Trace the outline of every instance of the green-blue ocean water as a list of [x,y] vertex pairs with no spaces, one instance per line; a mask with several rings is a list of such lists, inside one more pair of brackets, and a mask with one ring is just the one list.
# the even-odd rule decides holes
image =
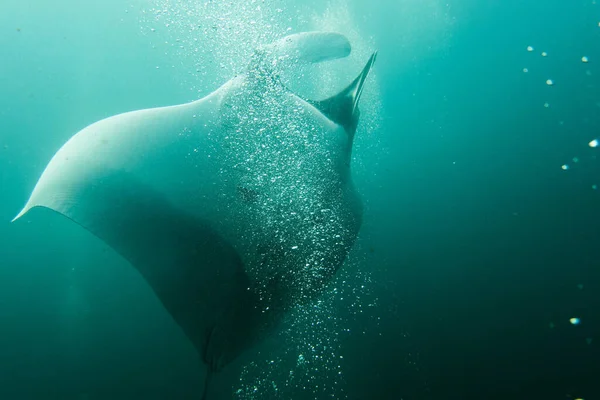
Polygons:
[[354,77],[372,50],[380,53],[360,106],[363,111],[353,154],[353,176],[366,208],[359,241],[339,276],[323,297],[323,306],[300,310],[284,332],[215,378],[211,399],[285,399],[567,399],[599,397],[600,291],[600,166],[592,140],[600,137],[600,7],[594,0],[557,1],[390,0],[358,1],[245,0],[227,1],[109,0],[102,2],[63,0],[2,0],[0,14],[0,399],[199,399],[204,373],[194,349],[135,270],[99,240],[60,216],[38,209],[11,225],[51,156],[74,133],[96,120],[125,111],[186,102],[208,94],[244,68],[252,48],[291,33],[321,28],[345,33],[355,46],[352,57],[289,78],[291,87],[315,97],[330,95]]

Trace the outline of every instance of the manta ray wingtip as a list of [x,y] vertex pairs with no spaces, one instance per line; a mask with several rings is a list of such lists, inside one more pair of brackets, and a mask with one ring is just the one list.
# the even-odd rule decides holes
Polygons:
[[28,210],[28,208],[24,208],[9,222],[13,223],[14,222],[23,216]]
[[26,214],[30,209],[34,207],[35,206],[29,203],[31,202],[28,202],[20,211],[10,222],[12,223],[16,221]]

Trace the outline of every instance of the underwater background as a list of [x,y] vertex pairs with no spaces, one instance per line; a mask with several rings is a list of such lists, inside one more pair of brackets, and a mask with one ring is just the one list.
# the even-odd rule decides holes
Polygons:
[[199,399],[203,386],[203,370],[195,350],[136,271],[103,243],[65,218],[40,209],[11,224],[52,155],[74,133],[96,120],[125,111],[187,102],[207,95],[244,68],[254,47],[305,30],[332,30],[346,34],[354,47],[350,57],[292,73],[286,78],[291,89],[312,98],[323,98],[343,88],[359,72],[372,50],[380,53],[361,102],[362,114],[353,153],[353,176],[366,208],[359,240],[342,270],[317,304],[297,309],[281,332],[216,376],[210,399],[600,399],[600,162],[596,139],[600,137],[600,5],[594,0],[547,1],[485,0],[319,0],[103,0],[1,0],[0,15],[0,399]]

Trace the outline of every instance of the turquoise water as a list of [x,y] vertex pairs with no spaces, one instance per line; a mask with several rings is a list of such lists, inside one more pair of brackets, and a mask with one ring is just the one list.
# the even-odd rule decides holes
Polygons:
[[366,208],[360,238],[337,280],[330,285],[318,306],[299,309],[280,333],[216,377],[211,398],[352,399],[598,398],[600,275],[598,254],[600,202],[598,149],[588,144],[600,136],[600,5],[591,0],[563,2],[471,1],[221,1],[111,0],[103,2],[4,0],[0,12],[0,222],[0,364],[0,397],[10,399],[198,399],[203,389],[203,372],[194,349],[134,269],[100,241],[62,217],[38,209],[14,224],[9,223],[25,202],[44,167],[59,147],[78,130],[101,118],[129,110],[182,103],[205,96],[244,68],[253,48],[294,32],[321,29],[346,33],[354,47],[351,57],[287,76],[289,87],[315,99],[333,94],[353,78],[374,49],[380,54],[361,103],[362,114],[353,154],[353,176]]

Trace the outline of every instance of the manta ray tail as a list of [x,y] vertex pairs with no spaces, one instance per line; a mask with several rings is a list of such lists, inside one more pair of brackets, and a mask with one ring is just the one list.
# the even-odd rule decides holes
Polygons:
[[358,123],[359,115],[358,105],[366,79],[376,59],[377,52],[374,52],[369,59],[362,71],[352,83],[338,94],[325,100],[317,101],[308,101],[330,119],[340,125],[353,137]]
[[209,384],[210,384],[213,373],[212,369],[209,368],[207,371],[204,384],[203,393],[201,399],[202,400],[207,400],[208,398],[208,392]]

